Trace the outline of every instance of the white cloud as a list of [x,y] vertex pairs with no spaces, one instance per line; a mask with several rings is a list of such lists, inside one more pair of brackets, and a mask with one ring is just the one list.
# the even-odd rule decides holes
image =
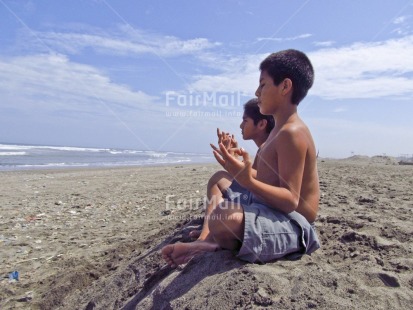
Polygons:
[[402,16],[395,18],[393,21],[394,24],[401,24],[405,22],[408,17],[406,16]]
[[338,113],[346,112],[348,109],[344,107],[340,107],[336,108],[333,112]]
[[113,83],[110,79],[97,69],[90,66],[71,62],[64,56],[57,54],[44,54],[23,57],[7,58],[0,58],[0,80],[4,81],[0,85],[0,92],[2,96],[2,103],[3,107],[9,106],[26,110],[57,110],[61,109],[82,112],[94,112],[98,113],[97,108],[101,109],[110,106],[117,110],[143,109],[157,98],[148,95],[141,91],[134,91],[126,86]]
[[73,54],[79,53],[86,48],[93,48],[95,51],[106,54],[127,55],[138,55],[147,53],[165,57],[190,54],[200,52],[220,45],[220,43],[212,42],[204,38],[197,38],[186,40],[182,40],[176,37],[150,33],[127,26],[120,26],[117,30],[111,33],[106,33],[96,29],[92,30],[90,29],[83,33],[79,32],[58,32],[54,31],[42,32],[38,31],[24,34],[23,39],[26,45],[31,40],[33,45],[41,50],[54,51]]
[[293,41],[297,40],[302,39],[308,38],[312,36],[312,34],[302,34],[300,35],[299,35],[292,37],[279,38],[275,37],[261,37],[257,39],[258,42],[263,41],[274,41],[278,42]]
[[[241,56],[218,55],[208,50],[220,44],[211,42],[203,37],[189,40],[181,40],[175,37],[149,33],[126,26],[120,26],[116,32],[111,34],[96,31],[83,33],[49,32],[37,32],[38,40],[54,49],[70,53],[76,53],[87,47],[91,47],[100,52],[114,54],[135,55],[149,53],[167,57],[182,54],[195,54],[203,63],[219,72],[212,74],[200,74],[193,77],[193,82],[186,88],[190,91],[203,92],[217,91],[222,92],[239,92],[253,96],[256,88],[259,74],[258,67],[261,60],[265,58],[268,54],[256,54]],[[402,38],[378,42],[362,42],[343,47],[331,48],[324,48],[334,43],[333,41],[315,42],[315,45],[325,47],[313,52],[308,53],[315,67],[316,79],[314,86],[310,93],[325,99],[350,98],[377,98],[391,96],[405,97],[409,98],[413,96],[413,83],[412,79],[413,67],[413,36],[406,36]],[[258,40],[294,40],[310,37],[312,34],[303,34],[295,37],[285,38],[261,38]],[[407,17],[399,17],[394,23],[403,23]]]
[[397,34],[401,36],[405,36],[412,33],[411,28],[411,23],[408,23],[408,20],[411,19],[411,16],[401,16],[399,17],[394,19],[393,22],[394,25],[397,25],[397,29],[396,27],[392,32]]
[[380,42],[364,43],[356,43],[347,47],[326,49],[322,49],[308,54],[315,68],[316,80],[314,87],[311,91],[312,95],[317,95],[326,99],[351,98],[375,98],[395,96],[396,97],[413,97],[413,81],[412,77],[413,69],[413,36],[407,36],[407,37]]
[[[388,97],[407,98],[413,98],[413,46],[413,36],[406,37],[379,42],[355,43],[348,46],[333,48],[324,48],[308,53],[315,69],[315,83],[309,94],[327,99],[374,98]],[[259,64],[268,54],[253,54],[242,56],[224,56],[220,58],[218,56],[202,59],[216,69],[221,66],[219,74],[196,75],[189,89],[199,91],[241,92],[253,95],[258,84]]]
[[199,75],[194,77],[194,82],[189,85],[188,89],[192,91],[203,92],[226,92],[230,93],[239,92],[248,95],[253,96],[258,85],[259,73],[258,66],[267,54],[262,54],[258,55],[251,55],[232,57],[224,57],[224,59],[212,61],[212,65],[215,69],[217,63],[223,63],[221,67],[221,74]]
[[315,47],[316,46],[325,47],[329,47],[335,44],[335,41],[321,41],[319,42],[318,41],[314,42]]

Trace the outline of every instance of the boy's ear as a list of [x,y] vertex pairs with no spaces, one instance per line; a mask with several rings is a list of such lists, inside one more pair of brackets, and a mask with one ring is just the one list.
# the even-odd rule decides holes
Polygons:
[[291,80],[292,79],[286,78],[281,82],[282,84],[282,90],[283,94],[287,94],[288,92],[292,90],[293,84]]
[[267,120],[265,119],[261,119],[259,120],[257,125],[258,129],[262,130],[266,129],[267,124]]

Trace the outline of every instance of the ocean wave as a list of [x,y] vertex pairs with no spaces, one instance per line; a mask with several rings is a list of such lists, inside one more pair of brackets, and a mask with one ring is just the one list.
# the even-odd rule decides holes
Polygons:
[[150,157],[157,158],[163,158],[167,157],[168,154],[166,153],[161,153],[152,151],[149,151],[145,152],[145,156],[146,155]]
[[42,163],[40,164],[9,164],[3,165],[5,164],[0,164],[0,171],[9,170],[21,170],[42,169],[63,168],[89,167],[91,165],[87,163]]
[[6,150],[10,151],[15,150],[28,150],[32,147],[30,146],[21,145],[5,144],[0,144],[0,150]]
[[101,148],[92,148],[82,147],[60,146],[53,146],[31,145],[26,145],[4,144],[0,144],[0,150],[14,151],[23,150],[33,150],[40,149],[45,150],[45,149],[61,151],[65,151],[86,152],[107,152],[111,151],[111,149]]
[[1,152],[0,150],[0,156],[20,156],[27,155],[27,153],[25,152],[20,152],[22,151],[16,152]]
[[0,171],[8,170],[47,169],[53,168],[100,167],[138,166],[171,164],[180,163],[189,163],[210,162],[214,160],[212,155],[189,153],[191,152],[184,153],[154,150],[143,150],[104,148],[77,147],[57,146],[44,146],[10,144],[0,144]]

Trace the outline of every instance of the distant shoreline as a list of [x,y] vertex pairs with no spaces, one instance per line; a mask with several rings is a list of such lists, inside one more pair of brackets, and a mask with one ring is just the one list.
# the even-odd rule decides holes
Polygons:
[[[84,166],[51,166],[21,167],[5,169],[0,166],[0,173],[11,172],[53,172],[64,171],[73,172],[77,171],[108,170],[123,170],[149,167],[147,168],[166,167],[179,167],[183,166],[188,167],[192,166],[196,167],[203,166],[212,166],[216,165],[218,169],[222,168],[214,161],[206,161],[204,162],[186,162],[154,163],[123,165],[98,165],[100,164]],[[370,157],[366,156],[355,155],[347,158],[325,158],[319,157],[318,162],[351,162],[362,165],[365,164],[374,164],[397,165],[413,165],[413,160],[400,160],[395,157],[378,155]]]

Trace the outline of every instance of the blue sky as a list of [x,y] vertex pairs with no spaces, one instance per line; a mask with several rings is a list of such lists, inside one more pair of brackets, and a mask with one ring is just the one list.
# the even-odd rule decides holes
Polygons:
[[[312,131],[320,156],[341,158],[356,154],[373,156],[385,154],[395,156],[413,153],[413,1],[340,1],[336,0],[312,1],[112,1],[46,0],[42,1],[0,0],[0,142],[74,146],[111,147],[163,151],[210,152],[209,142],[216,142],[216,128],[231,132],[239,137],[243,103],[253,97],[258,84],[259,64],[269,53],[293,47],[307,53],[315,69],[315,84],[299,107],[299,113]],[[253,143],[244,141],[241,145],[251,152],[256,152]]]

